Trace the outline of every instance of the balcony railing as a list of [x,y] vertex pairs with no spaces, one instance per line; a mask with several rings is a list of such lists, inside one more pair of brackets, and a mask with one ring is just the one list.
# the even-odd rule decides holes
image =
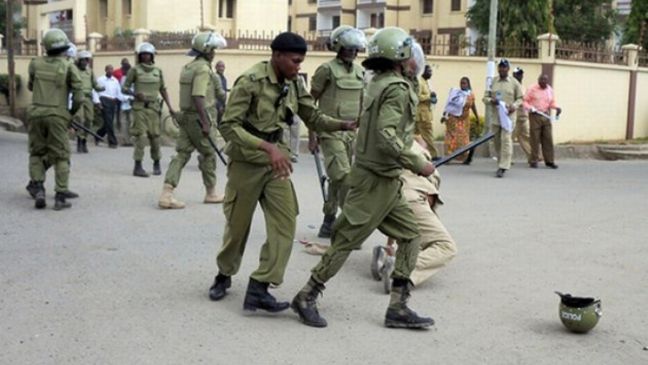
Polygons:
[[339,0],[318,0],[318,4],[317,2],[318,7],[330,7],[341,6],[341,1]]

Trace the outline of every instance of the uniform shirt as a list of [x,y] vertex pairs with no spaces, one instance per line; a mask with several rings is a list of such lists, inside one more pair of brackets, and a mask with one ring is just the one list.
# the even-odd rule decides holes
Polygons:
[[[443,204],[439,197],[440,177],[438,170],[435,170],[433,174],[427,177],[419,175],[405,168],[401,176],[401,181],[403,181],[402,192],[408,202],[423,201],[428,202],[427,196],[432,195],[436,196],[435,202]],[[431,156],[428,150],[424,149],[421,145],[416,142],[414,142],[411,149],[413,153],[419,154],[429,161],[431,160]]]
[[114,99],[122,99],[121,86],[118,80],[114,77],[108,78],[105,74],[97,79],[98,85],[104,88],[104,91],[99,92],[99,97],[106,97]]
[[[490,93],[487,90],[483,100],[486,106],[486,114],[490,120],[488,121],[493,124],[501,125],[497,106],[491,103],[491,96],[505,102],[507,106],[511,106],[516,110],[522,105],[523,99],[523,93],[521,85],[516,79],[511,76],[502,79],[502,78],[498,76],[493,80]],[[516,121],[516,111],[508,115],[512,121]]]
[[[287,119],[296,114],[300,117],[308,128],[318,131],[325,130],[339,130],[343,121],[325,115],[314,105],[314,100],[305,88],[301,76],[291,80],[286,80],[281,85],[270,62],[260,62],[242,74],[235,83],[232,89],[219,130],[228,144],[226,151],[232,161],[242,161],[266,165],[270,163],[268,156],[264,151],[258,150],[258,146],[265,140],[245,129],[243,125],[252,126],[256,131],[266,134],[283,134],[283,130],[288,128]],[[279,140],[278,145],[287,155],[289,150],[284,140]]]
[[530,110],[533,108],[544,113],[549,113],[550,109],[556,109],[557,105],[554,97],[554,93],[552,87],[548,84],[545,89],[542,89],[539,84],[536,83],[529,88],[524,97],[524,109]]
[[420,155],[411,151],[415,121],[414,117],[418,100],[411,83],[398,73],[390,71],[375,75],[367,87],[363,102],[363,112],[358,130],[358,139],[356,145],[356,164],[378,175],[392,178],[400,176],[404,167],[418,173],[429,163]]
[[217,100],[224,103],[226,95],[212,69],[209,61],[202,57],[197,57],[189,63],[184,66],[181,72],[180,103],[181,112],[190,113],[197,113],[192,97],[196,96],[204,98],[204,107],[210,119],[214,120],[214,110]]
[[[337,57],[325,63],[324,63],[317,68],[311,80],[311,90],[319,94],[318,99],[318,105],[321,111],[329,116],[349,120],[354,120],[358,118],[360,111],[361,93],[363,92],[364,82],[363,68],[355,63],[348,64]],[[321,138],[344,138],[344,136],[353,135],[352,131],[338,131],[334,132],[322,132],[317,134]]]

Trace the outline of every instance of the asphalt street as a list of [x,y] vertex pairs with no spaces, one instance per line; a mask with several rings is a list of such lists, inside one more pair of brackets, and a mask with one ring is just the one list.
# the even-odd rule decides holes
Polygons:
[[[370,274],[371,247],[386,240],[376,232],[329,283],[320,302],[320,312],[330,323],[324,330],[303,326],[291,310],[275,315],[243,315],[242,303],[249,274],[255,269],[265,232],[261,210],[257,210],[242,267],[224,301],[211,303],[206,294],[216,272],[215,255],[222,242],[224,219],[221,205],[202,205],[204,192],[195,156],[185,168],[176,196],[188,204],[185,210],[165,211],[156,208],[164,177],[137,178],[132,176],[132,148],[109,149],[91,146],[90,154],[72,154],[71,189],[82,195],[68,211],[53,211],[53,172],[49,171],[47,183],[48,208],[37,211],[24,188],[28,180],[26,135],[1,131],[0,140],[0,364],[540,364],[647,364],[648,356],[648,161],[558,160],[559,170],[528,168],[520,158],[503,180],[494,178],[496,166],[492,159],[478,158],[472,166],[452,165],[440,168],[443,177],[441,217],[458,244],[459,254],[453,262],[428,282],[414,290],[410,307],[437,320],[432,330],[415,331],[386,329],[382,323],[389,298]],[[301,155],[293,176],[300,204],[296,239],[314,240],[320,223],[322,202],[312,156]],[[603,316],[597,327],[586,336],[567,333],[558,317],[559,300],[553,290],[602,299]],[[280,299],[289,301],[304,284],[319,257],[308,255],[296,241],[283,285],[271,292]],[[165,171],[174,150],[164,147],[162,167]],[[225,187],[225,170],[218,165],[219,192]]]

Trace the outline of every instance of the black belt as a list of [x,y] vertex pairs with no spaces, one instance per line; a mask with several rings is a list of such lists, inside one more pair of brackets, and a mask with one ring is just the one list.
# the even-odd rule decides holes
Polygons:
[[243,127],[247,132],[270,143],[276,143],[282,140],[283,133],[283,129],[279,129],[275,131],[269,133],[260,131],[249,122],[245,121],[243,124]]

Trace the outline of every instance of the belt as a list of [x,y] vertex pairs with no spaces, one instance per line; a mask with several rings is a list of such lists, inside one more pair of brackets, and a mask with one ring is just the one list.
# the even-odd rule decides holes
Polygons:
[[100,96],[100,99],[110,101],[117,102],[118,100],[119,99],[105,96]]
[[247,132],[270,143],[276,143],[282,140],[283,130],[279,129],[275,131],[269,133],[260,131],[249,122],[245,121],[243,124],[243,127]]

